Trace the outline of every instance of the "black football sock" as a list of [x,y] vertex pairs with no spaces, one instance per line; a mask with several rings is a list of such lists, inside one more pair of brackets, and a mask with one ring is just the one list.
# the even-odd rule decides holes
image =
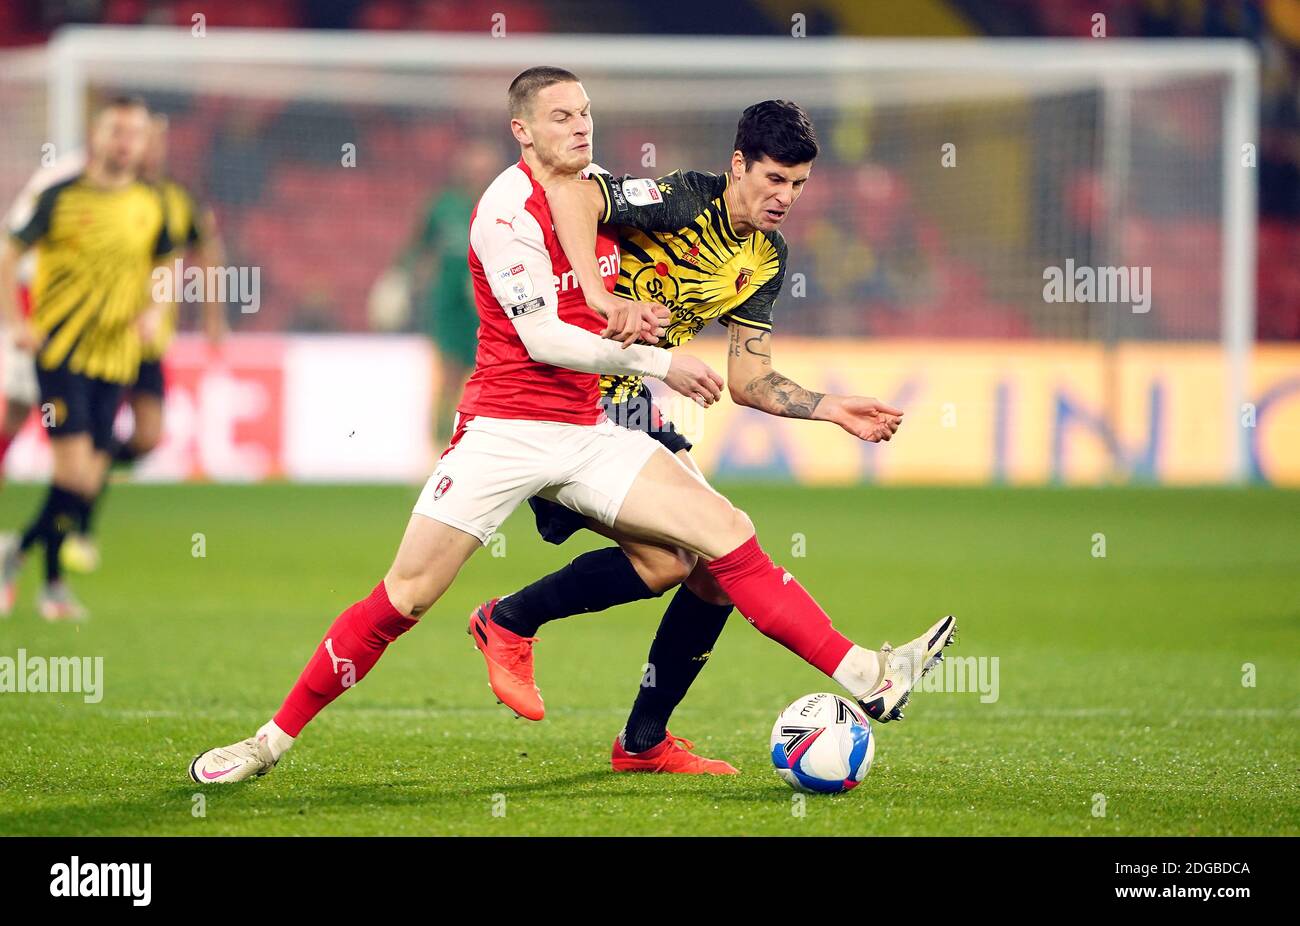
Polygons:
[[41,507],[25,529],[20,539],[20,550],[25,553],[40,539],[44,537],[46,524],[49,518],[55,487],[51,486],[47,493],[46,499]]
[[115,442],[109,451],[111,458],[113,464],[127,465],[133,463],[140,458],[140,453],[131,446],[129,442]]
[[624,603],[657,597],[645,584],[621,548],[612,547],[581,554],[565,567],[500,600],[493,613],[492,622],[526,638],[535,636],[539,627],[546,622],[578,614],[599,611]]
[[21,539],[20,548],[24,553],[39,541],[46,540],[52,522],[59,513],[71,510],[75,493],[52,484],[48,490],[46,498],[41,508],[25,530]]
[[85,500],[78,526],[78,532],[87,536],[92,535],[93,529],[94,517],[102,500],[108,489],[107,475],[95,498]]
[[84,516],[84,511],[88,504],[85,498],[76,493],[60,489],[57,505],[46,525],[45,532],[45,572],[47,585],[57,582],[61,579],[62,572],[59,555],[64,540],[67,534],[76,531]]
[[642,684],[623,732],[624,750],[634,753],[651,749],[665,738],[669,718],[705,665],[732,609],[732,605],[718,605],[705,602],[683,585],[678,589],[662,619],[647,657],[648,667],[643,675]]

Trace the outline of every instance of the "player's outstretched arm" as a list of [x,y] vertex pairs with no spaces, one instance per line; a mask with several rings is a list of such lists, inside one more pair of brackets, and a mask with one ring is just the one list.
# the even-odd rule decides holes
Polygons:
[[18,320],[17,297],[18,286],[17,281],[17,265],[22,253],[18,242],[6,235],[0,246],[0,327],[13,328]]
[[563,321],[553,307],[549,312],[541,310],[514,318],[515,328],[531,357],[540,362],[584,372],[621,375],[643,375],[660,379],[672,389],[706,407],[720,399],[723,382],[718,374],[698,359],[647,345],[623,346]]
[[575,273],[576,278],[590,306],[597,308],[610,295],[605,288],[596,258],[597,228],[604,211],[603,195],[595,183],[585,180],[567,180],[548,187],[546,193],[551,216],[559,242]]
[[773,369],[771,357],[771,332],[745,326],[734,320],[730,323],[728,359],[728,386],[731,397],[738,404],[758,409],[777,416],[832,421],[860,439],[873,442],[890,440],[900,425],[903,412],[868,397],[825,394],[806,389]]
[[[211,209],[204,209],[195,220],[200,234],[192,250],[198,263],[205,269],[222,266],[225,262],[225,250],[224,243],[217,228],[215,216]],[[218,344],[229,331],[224,304],[210,297],[203,305],[203,327],[211,344]]]
[[610,322],[601,335],[620,341],[626,347],[640,340],[650,344],[657,343],[669,314],[668,308],[657,303],[628,300],[610,293],[605,287],[596,258],[597,227],[605,211],[604,195],[596,183],[588,180],[568,180],[547,189],[547,197],[558,240],[573,268],[587,304]]
[[[156,298],[154,280],[152,272],[146,283],[140,309],[136,316],[135,323],[140,339],[147,343],[156,340],[162,325],[165,315],[174,305],[170,300]],[[154,271],[168,266],[170,253],[175,249],[167,227],[166,212],[165,206],[153,250],[153,265]]]
[[0,247],[0,326],[12,332],[17,346],[21,349],[30,352],[35,350],[39,345],[39,339],[28,322],[20,317],[17,298],[18,290],[17,267],[25,248],[19,240],[6,235]]
[[[55,203],[64,185],[56,184],[40,193],[21,227],[10,228],[0,249],[0,322],[14,332],[14,344],[24,351],[35,352],[43,339],[28,319],[20,318],[17,299],[18,293],[17,269],[20,258],[48,233]],[[11,218],[17,209],[11,211]]]

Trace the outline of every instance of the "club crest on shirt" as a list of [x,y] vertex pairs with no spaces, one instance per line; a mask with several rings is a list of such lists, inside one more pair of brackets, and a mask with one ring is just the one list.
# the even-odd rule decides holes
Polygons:
[[735,287],[737,293],[741,292],[749,283],[753,272],[750,268],[745,268],[740,270],[736,278]]

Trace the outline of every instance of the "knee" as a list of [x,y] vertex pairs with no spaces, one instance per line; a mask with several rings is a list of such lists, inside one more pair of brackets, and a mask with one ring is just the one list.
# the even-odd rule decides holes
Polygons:
[[736,549],[755,534],[754,526],[747,514],[720,495],[715,495],[710,506],[701,513],[701,517],[696,525],[698,529],[692,536],[699,538],[698,549],[710,559],[716,559]]
[[418,574],[410,575],[403,574],[394,567],[384,578],[385,589],[391,604],[401,614],[418,620],[437,600],[440,593],[434,582],[427,576]]
[[142,456],[152,452],[157,446],[161,438],[161,426],[155,422],[151,422],[141,427],[137,427],[131,438],[130,442],[135,453]]
[[685,582],[686,587],[697,597],[708,604],[719,605],[729,605],[733,603],[723,590],[705,564],[699,563]]
[[745,511],[732,506],[728,526],[728,532],[734,540],[734,546],[738,546],[756,534],[756,530],[753,523]]
[[53,481],[62,488],[88,500],[94,499],[99,493],[101,485],[89,466],[61,473]]
[[691,552],[680,549],[669,549],[654,547],[639,547],[626,551],[636,571],[651,592],[658,595],[684,582],[691,574],[696,565],[697,557]]
[[141,414],[136,417],[134,429],[130,439],[130,445],[132,450],[139,455],[144,455],[156,448],[161,438],[162,424],[160,415],[151,412]]

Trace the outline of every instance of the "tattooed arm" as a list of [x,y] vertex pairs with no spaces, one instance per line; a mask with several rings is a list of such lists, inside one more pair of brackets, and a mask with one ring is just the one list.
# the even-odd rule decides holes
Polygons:
[[734,320],[729,324],[728,381],[731,398],[737,404],[755,408],[776,416],[832,421],[864,441],[889,441],[898,428],[903,413],[872,398],[819,393],[805,388],[773,369],[771,358],[771,332],[746,326]]
[[730,332],[728,367],[728,378],[731,397],[738,404],[753,407],[777,416],[800,418],[813,418],[826,395],[806,389],[771,368],[771,332],[749,327],[734,322],[729,326]]

